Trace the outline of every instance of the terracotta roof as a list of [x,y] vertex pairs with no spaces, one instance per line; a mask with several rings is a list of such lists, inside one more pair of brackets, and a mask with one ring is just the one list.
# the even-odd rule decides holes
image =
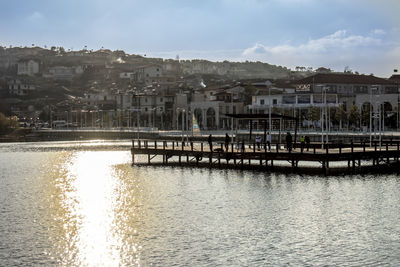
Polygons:
[[372,85],[376,84],[380,85],[385,84],[396,84],[391,81],[381,78],[376,77],[371,75],[366,75],[344,74],[320,73],[314,75],[297,81],[296,84],[312,84],[314,83],[319,84],[324,83],[329,84],[327,83],[334,84],[368,84]]

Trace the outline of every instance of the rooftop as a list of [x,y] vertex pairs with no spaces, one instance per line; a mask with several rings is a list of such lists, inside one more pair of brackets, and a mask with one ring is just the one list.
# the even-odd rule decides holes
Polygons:
[[322,83],[341,84],[368,84],[372,85],[377,84],[383,85],[381,84],[395,84],[394,82],[381,78],[376,77],[372,75],[365,75],[347,74],[325,73],[320,73],[301,79],[296,82],[298,84],[311,84],[315,83],[318,84]]

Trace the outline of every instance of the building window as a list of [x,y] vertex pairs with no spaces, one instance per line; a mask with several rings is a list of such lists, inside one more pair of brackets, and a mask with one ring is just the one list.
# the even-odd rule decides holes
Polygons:
[[273,99],[273,105],[277,105],[277,99]]
[[146,108],[145,106],[145,112],[149,111],[148,110],[147,106]]
[[163,102],[163,98],[161,96],[160,101],[161,102]]
[[265,104],[265,100],[263,99],[260,100],[260,105],[264,105]]
[[145,98],[145,103],[147,103],[147,98]]

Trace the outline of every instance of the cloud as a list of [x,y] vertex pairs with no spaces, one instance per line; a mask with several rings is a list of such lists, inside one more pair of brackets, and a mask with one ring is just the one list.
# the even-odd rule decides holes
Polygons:
[[379,39],[367,36],[355,35],[348,35],[345,30],[339,30],[332,34],[318,39],[314,39],[310,40],[306,43],[298,45],[299,46],[289,45],[265,46],[257,42],[253,47],[248,48],[243,51],[243,55],[246,56],[265,53],[266,54],[285,54],[290,53],[294,54],[313,53],[321,53],[346,49],[361,47],[377,46],[381,44],[382,41]]
[[242,51],[241,60],[254,60],[268,62],[273,64],[282,65],[290,67],[299,66],[308,66],[317,67],[324,66],[335,70],[342,71],[345,66],[349,66],[353,69],[363,73],[373,73],[384,76],[397,65],[400,57],[399,43],[392,42],[388,42],[381,38],[386,32],[382,30],[377,29],[366,35],[349,34],[346,30],[339,30],[331,34],[315,39],[311,39],[305,42],[296,45],[290,44],[284,44],[273,46],[269,46],[259,43]]
[[372,32],[372,34],[379,35],[385,35],[386,33],[387,32],[381,29],[374,29]]
[[39,21],[43,19],[44,19],[44,17],[42,13],[35,11],[35,12],[28,16],[28,20],[31,21]]

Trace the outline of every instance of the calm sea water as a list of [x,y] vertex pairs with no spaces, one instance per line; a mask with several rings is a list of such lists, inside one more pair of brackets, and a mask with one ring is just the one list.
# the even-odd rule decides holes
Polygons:
[[0,266],[60,265],[65,266],[281,266],[400,266],[400,178],[396,176],[352,176],[332,177],[304,176],[223,170],[196,169],[167,167],[130,167],[129,142],[94,142],[64,142],[0,144]]

